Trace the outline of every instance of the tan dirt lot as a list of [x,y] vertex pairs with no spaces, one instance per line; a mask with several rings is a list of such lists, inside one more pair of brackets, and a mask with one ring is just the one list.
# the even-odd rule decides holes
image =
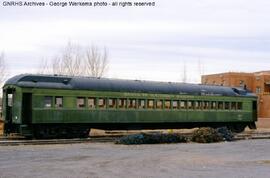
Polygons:
[[3,129],[4,125],[2,120],[0,118],[0,135],[3,135]]
[[198,178],[265,178],[270,177],[270,151],[269,153],[270,142],[269,138],[264,140],[244,140],[232,142],[225,142],[209,144],[188,143],[172,144],[140,145],[118,145],[111,143],[90,143],[78,144],[54,145],[0,146],[0,178],[7,178],[11,177],[18,178],[55,178],[135,178]]
[[[265,139],[261,140],[244,140],[232,142],[225,142],[209,144],[186,143],[174,144],[136,145],[117,145],[113,143],[89,143],[77,144],[55,145],[42,145],[0,146],[0,178],[7,178],[11,177],[18,178],[36,178],[34,177],[49,178],[55,177],[62,178],[115,178],[130,178],[161,178],[165,177],[172,178],[186,177],[191,178],[218,178],[238,177],[249,178],[263,178],[270,177],[269,168],[270,170],[270,154],[269,150],[270,144],[270,139]],[[270,130],[269,124],[270,119],[264,120],[260,119],[257,124],[260,130]],[[106,134],[105,131],[97,130],[93,130],[93,134]],[[179,132],[190,132],[192,129],[183,129]],[[132,131],[126,133],[132,133]]]
[[258,118],[258,122],[256,124],[258,129],[259,128],[270,128],[270,118]]

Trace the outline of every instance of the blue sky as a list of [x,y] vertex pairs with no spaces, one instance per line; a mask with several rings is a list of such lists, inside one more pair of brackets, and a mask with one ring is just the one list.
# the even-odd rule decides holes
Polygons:
[[0,6],[0,51],[4,51],[11,75],[22,73],[36,72],[41,58],[49,59],[61,52],[68,41],[85,46],[93,44],[108,47],[110,67],[106,75],[108,77],[135,79],[169,81],[181,81],[185,64],[187,71],[187,78],[189,82],[200,82],[200,74],[206,74],[231,71],[251,72],[261,70],[270,70],[270,10],[269,12],[270,2],[266,0],[206,0],[202,1],[196,0],[156,0],[156,7],[79,7],[75,8],[69,7],[64,8],[60,7],[3,7],[2,0]]

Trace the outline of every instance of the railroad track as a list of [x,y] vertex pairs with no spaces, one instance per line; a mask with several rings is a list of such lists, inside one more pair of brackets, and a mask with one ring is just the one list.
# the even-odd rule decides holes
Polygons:
[[242,133],[236,134],[235,137],[236,140],[251,139],[270,139],[270,131],[265,131],[249,130],[251,131],[246,131]]
[[38,140],[32,139],[34,140],[24,139],[14,139],[16,138],[9,139],[5,138],[0,139],[0,146],[10,146],[27,145],[39,145],[58,144],[67,144],[86,143],[97,142],[101,143],[110,142],[114,142],[118,137],[113,136],[107,137],[109,136],[104,137],[100,136],[100,137],[81,138],[71,139],[50,139]]
[[[80,139],[81,138],[71,139],[54,139],[34,140],[24,139],[20,137],[16,138],[17,137],[6,138],[8,137],[0,137],[0,146],[8,146],[29,145],[38,145],[59,144],[67,144],[88,143],[100,143],[113,142],[123,136],[128,134],[121,135],[117,134],[117,135],[96,136],[92,136],[88,138]],[[235,135],[234,140],[238,140],[257,139],[270,139],[270,131],[259,131],[255,130],[257,131],[246,131],[242,133],[238,134]],[[191,137],[191,133],[187,132],[188,133],[181,133],[182,135],[187,137],[189,138]]]

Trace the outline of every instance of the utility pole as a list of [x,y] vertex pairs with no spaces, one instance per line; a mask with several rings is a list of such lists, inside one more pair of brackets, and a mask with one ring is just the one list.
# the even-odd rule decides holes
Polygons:
[[186,69],[187,71],[186,67],[187,69],[186,65],[186,61],[184,61],[183,65],[183,69],[182,73],[183,71],[182,76],[182,82],[185,83],[187,82],[187,73]]

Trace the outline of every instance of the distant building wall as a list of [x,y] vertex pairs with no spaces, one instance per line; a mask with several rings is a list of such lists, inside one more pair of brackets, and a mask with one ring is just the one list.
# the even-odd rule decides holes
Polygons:
[[258,97],[259,109],[258,113],[259,117],[266,118],[270,118],[270,71],[262,71],[253,73],[230,72],[217,74],[207,75],[203,75],[201,79],[201,84],[212,85],[230,86],[233,87],[242,87],[247,89],[251,91],[257,95]]

